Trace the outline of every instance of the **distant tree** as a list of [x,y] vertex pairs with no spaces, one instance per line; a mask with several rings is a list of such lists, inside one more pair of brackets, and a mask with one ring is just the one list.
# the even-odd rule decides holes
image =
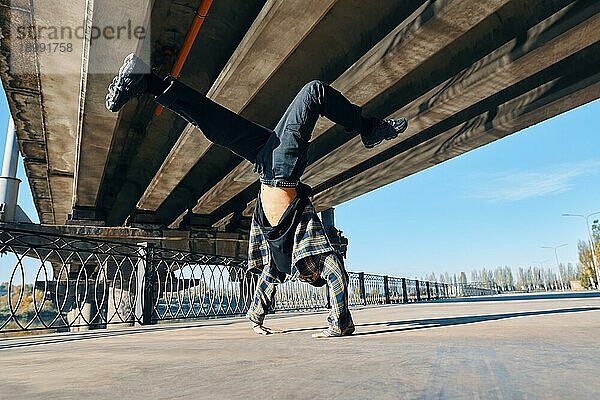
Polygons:
[[591,249],[588,243],[584,241],[578,241],[578,256],[581,267],[580,275],[581,274],[580,280],[582,284],[585,288],[589,288],[594,286],[597,279],[595,275]]
[[448,272],[447,271],[444,275],[444,277],[443,282],[449,284],[453,283],[452,282],[452,280]]
[[598,262],[598,257],[600,257],[600,221],[598,220],[594,220],[591,228],[592,232],[592,238],[594,242],[595,246],[595,254]]
[[494,279],[496,283],[497,286],[502,290],[506,290],[505,287],[504,271],[501,267],[497,267],[494,271]]
[[526,290],[525,286],[524,275],[524,271],[522,267],[519,267],[517,271],[517,278],[516,285],[519,289],[520,290]]
[[514,290],[514,280],[512,270],[507,266],[505,266],[504,269],[505,273],[505,277],[508,290]]
[[479,272],[480,278],[479,282],[485,287],[489,287],[489,281],[487,272],[485,268],[484,267],[480,273]]
[[593,286],[590,279],[590,275],[589,275],[585,273],[585,269],[581,263],[578,263],[579,279],[581,283],[581,285],[585,288],[589,288]]
[[[594,253],[597,263],[600,263],[600,221],[598,220],[594,220],[592,224],[591,231],[592,229],[592,238],[594,245]],[[600,282],[600,276],[596,276],[595,269],[593,269],[594,275],[592,275],[596,278],[596,282]]]
[[570,288],[567,270],[564,264],[560,262],[559,267],[559,279],[562,279],[560,283],[564,285],[565,289],[569,289]]
[[464,285],[465,284],[467,284],[467,277],[464,271],[461,271],[460,274],[460,283]]
[[557,281],[555,273],[553,272],[551,268],[547,268],[543,273],[544,285],[546,290],[553,290],[557,289],[556,282]]
[[533,267],[532,270],[532,280],[535,288],[538,289],[543,289],[543,274],[541,269],[537,267]]

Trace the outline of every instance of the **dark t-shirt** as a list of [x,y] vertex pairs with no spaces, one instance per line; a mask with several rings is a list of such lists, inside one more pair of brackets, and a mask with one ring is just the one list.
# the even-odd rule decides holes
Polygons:
[[268,244],[271,255],[271,259],[278,271],[287,274],[291,274],[291,263],[295,231],[311,193],[311,188],[304,184],[300,183],[296,188],[297,192],[296,198],[292,201],[280,219],[277,225],[271,226],[264,213],[259,192],[255,209],[254,216],[255,220],[260,227]]

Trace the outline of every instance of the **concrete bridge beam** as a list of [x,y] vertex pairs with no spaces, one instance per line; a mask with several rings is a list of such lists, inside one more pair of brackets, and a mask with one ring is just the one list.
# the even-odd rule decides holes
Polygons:
[[[392,83],[416,68],[424,61],[492,14],[507,1],[492,0],[475,3],[464,1],[437,1],[433,3],[425,3],[336,80],[332,84],[352,101],[361,106],[389,87]],[[248,163],[242,163],[203,196],[199,199],[192,211],[198,213],[210,213],[253,183],[257,179]],[[321,118],[313,134],[313,140],[335,124]],[[465,6],[470,10],[465,12]]]
[[350,199],[386,184],[402,178],[461,154],[465,151],[479,147],[552,116],[569,110],[596,99],[600,90],[600,74],[593,74],[580,82],[581,74],[570,81],[561,77],[553,79],[507,102],[490,107],[490,110],[457,123],[450,129],[442,133],[436,133],[434,129],[427,130],[409,142],[392,149],[397,155],[385,154],[390,158],[378,160],[372,164],[366,163],[360,165],[346,177],[342,176],[337,180],[330,183],[330,187],[323,190],[315,196],[314,201],[318,208],[324,209],[330,206]]
[[[584,9],[572,16],[575,3],[564,8],[550,17],[531,28],[525,33],[527,40],[521,44],[517,38],[505,44],[454,77],[439,85],[406,106],[393,113],[390,117],[406,116],[411,123],[409,133],[416,134],[473,105],[519,82],[600,40],[600,16],[590,16],[591,9]],[[395,145],[395,141],[387,141],[368,152],[363,149],[360,137],[355,137],[334,150],[324,158],[312,164],[305,173],[305,180],[307,184],[315,186],[376,155]]]
[[[527,40],[521,43],[517,38],[510,40],[468,67],[438,84],[389,116],[408,116],[411,123],[408,133],[419,137],[424,130],[444,127],[442,122],[456,114],[522,81],[599,40],[594,31],[598,22],[593,9],[582,7],[578,2],[571,2],[567,7],[560,7],[566,2],[554,2],[554,6],[561,9],[527,30]],[[388,141],[369,151],[364,151],[359,137],[345,138],[342,133],[335,131],[330,134],[341,136],[332,141],[327,136],[325,143],[316,138],[311,156],[313,163],[309,165],[303,179],[319,191],[325,190],[345,179],[349,179],[354,167],[370,163],[374,170],[380,167],[377,154],[387,155],[386,149],[399,145],[397,141]],[[385,93],[386,98],[403,97],[402,91],[412,88],[407,81],[405,90],[402,85],[396,85],[394,93]],[[335,197],[326,202],[316,204],[320,210],[339,204]],[[372,175],[368,188],[380,187],[382,183]],[[434,159],[413,169],[417,171],[440,162]],[[366,193],[357,187],[346,187],[347,193]],[[520,7],[511,3],[513,12]],[[317,128],[314,135],[324,134]],[[547,11],[551,10],[547,3],[543,6]],[[469,147],[463,146],[463,151],[469,151]],[[218,209],[214,214],[219,215],[222,211]],[[406,143],[413,143],[409,136]],[[337,192],[334,187],[329,193]],[[496,24],[502,24],[499,19]]]
[[[73,207],[95,207],[108,155],[110,150],[115,129],[120,115],[109,112],[105,106],[106,90],[126,55],[133,52],[149,54],[148,50],[143,52],[143,46],[149,46],[149,42],[132,36],[131,40],[91,40],[92,31],[89,30],[85,39],[81,65],[82,74],[77,136],[77,162],[73,195]],[[104,0],[91,3],[86,12],[84,23],[86,27],[127,26],[144,27],[148,30],[152,2],[145,0],[124,3],[117,0]],[[119,13],[115,14],[116,9]]]

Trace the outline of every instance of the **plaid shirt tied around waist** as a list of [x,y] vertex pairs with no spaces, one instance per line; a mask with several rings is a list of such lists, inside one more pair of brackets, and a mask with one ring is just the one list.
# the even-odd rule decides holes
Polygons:
[[[323,226],[311,201],[309,200],[303,212],[299,222],[295,230],[292,257],[292,278],[300,278],[318,275],[322,272],[310,269],[310,265],[314,265],[314,263],[302,263],[301,260],[305,258],[335,251],[328,239]],[[248,269],[252,272],[260,274],[265,266],[270,266],[271,260],[268,242],[264,236],[260,226],[253,217],[251,226],[248,250]],[[280,281],[282,282],[286,277],[281,277]]]

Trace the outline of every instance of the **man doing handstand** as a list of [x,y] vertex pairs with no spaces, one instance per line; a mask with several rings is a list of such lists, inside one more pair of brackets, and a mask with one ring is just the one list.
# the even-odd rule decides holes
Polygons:
[[386,120],[363,117],[361,108],[351,103],[339,92],[323,82],[315,80],[305,85],[295,97],[273,130],[256,124],[219,105],[173,77],[161,78],[152,73],[145,73],[151,69],[135,54],[129,54],[109,87],[105,105],[111,112],[118,112],[130,99],[152,93],[156,102],[171,110],[202,131],[206,138],[216,144],[223,146],[252,163],[261,183],[250,231],[248,266],[250,270],[260,274],[253,300],[246,316],[251,321],[253,330],[261,334],[269,334],[274,332],[263,325],[265,316],[273,304],[277,285],[281,283],[289,276],[317,286],[328,285],[331,307],[327,320],[328,328],[312,337],[334,337],[351,335],[355,329],[348,307],[348,277],[340,257],[327,239],[324,228],[310,200],[311,188],[299,181],[306,167],[309,142],[318,117],[323,116],[351,131],[359,133],[365,148],[372,148],[384,140],[392,139],[407,129],[407,121],[403,118]]

